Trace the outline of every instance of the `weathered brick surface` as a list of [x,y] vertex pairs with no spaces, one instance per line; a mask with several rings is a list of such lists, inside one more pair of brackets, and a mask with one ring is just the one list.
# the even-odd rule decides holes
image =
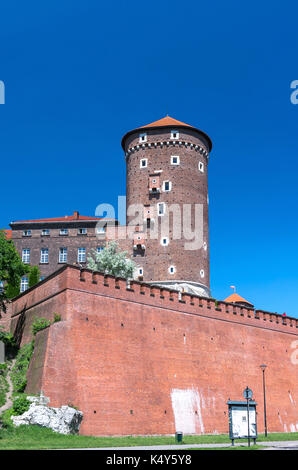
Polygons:
[[31,305],[41,317],[48,308],[42,298],[45,292],[48,297],[64,285],[64,294],[52,295],[51,309],[63,315],[63,321],[56,323],[46,330],[40,350],[45,363],[42,369],[37,353],[30,367],[27,386],[30,393],[37,393],[41,390],[52,399],[50,405],[57,406],[72,403],[85,413],[80,433],[96,435],[163,434],[175,433],[175,419],[171,393],[175,390],[192,390],[198,397],[191,410],[196,433],[217,433],[228,432],[227,399],[242,400],[242,392],[247,385],[254,390],[254,397],[258,403],[258,431],[263,431],[263,401],[261,364],[266,363],[268,430],[273,431],[298,431],[298,414],[296,405],[298,398],[297,366],[292,360],[294,341],[298,341],[298,320],[287,318],[271,313],[245,309],[184,294],[179,302],[177,293],[134,282],[128,290],[125,281],[67,266],[44,284],[24,294],[14,301],[15,320],[24,310],[29,329]]

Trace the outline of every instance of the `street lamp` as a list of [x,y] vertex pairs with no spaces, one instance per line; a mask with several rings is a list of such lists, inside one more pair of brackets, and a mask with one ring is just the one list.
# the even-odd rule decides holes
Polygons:
[[266,401],[265,384],[265,370],[267,366],[265,364],[261,364],[260,367],[262,371],[263,375],[263,386],[264,404],[264,417],[265,433],[265,437],[267,437],[267,425],[266,408]]

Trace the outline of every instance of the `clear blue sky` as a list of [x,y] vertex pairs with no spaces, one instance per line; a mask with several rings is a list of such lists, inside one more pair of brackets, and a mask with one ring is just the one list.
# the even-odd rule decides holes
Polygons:
[[103,202],[116,204],[118,195],[125,195],[125,164],[120,142],[124,132],[168,115],[200,128],[211,136],[214,144],[209,167],[211,286],[213,296],[223,300],[232,292],[229,285],[236,285],[238,293],[261,308],[298,317],[297,182],[298,158],[298,106],[290,103],[290,83],[298,77],[298,5],[287,1],[248,2],[230,1],[117,1],[113,2],[64,0],[48,2],[11,0],[0,5],[0,78],[6,85],[6,105],[0,105],[1,204],[0,226],[8,228],[9,221],[66,215],[78,210],[85,215],[93,215],[97,205]]

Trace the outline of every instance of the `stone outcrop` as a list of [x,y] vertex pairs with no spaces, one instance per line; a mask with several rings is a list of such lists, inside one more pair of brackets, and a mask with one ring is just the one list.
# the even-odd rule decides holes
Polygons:
[[19,416],[12,416],[11,418],[15,426],[26,425],[38,425],[42,427],[46,427],[52,429],[52,430],[61,434],[75,434],[79,432],[79,428],[83,417],[83,413],[69,406],[62,406],[59,408],[54,408],[32,402],[28,411]]

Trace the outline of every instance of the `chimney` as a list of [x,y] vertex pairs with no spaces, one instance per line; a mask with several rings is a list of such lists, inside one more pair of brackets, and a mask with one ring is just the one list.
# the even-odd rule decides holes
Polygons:
[[73,215],[74,219],[79,219],[79,212],[78,211],[74,211]]

